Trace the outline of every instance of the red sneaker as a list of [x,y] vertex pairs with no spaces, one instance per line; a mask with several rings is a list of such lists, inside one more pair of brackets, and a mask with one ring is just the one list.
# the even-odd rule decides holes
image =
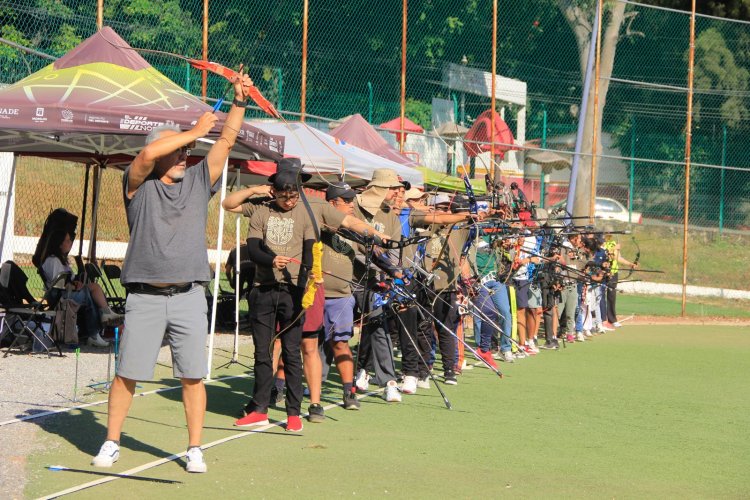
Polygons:
[[523,349],[526,354],[530,356],[533,356],[537,355],[537,352],[533,350],[530,346],[526,345],[524,347],[523,345]]
[[492,353],[488,351],[483,351],[480,347],[477,351],[478,356],[490,366],[497,370],[498,366],[493,357],[492,358]]
[[286,431],[293,432],[300,432],[303,428],[303,424],[301,418],[298,416],[288,416],[286,427]]
[[258,425],[260,426],[269,424],[269,422],[267,414],[257,412],[253,411],[244,417],[239,419],[235,421],[234,425],[243,427],[248,426],[253,426]]

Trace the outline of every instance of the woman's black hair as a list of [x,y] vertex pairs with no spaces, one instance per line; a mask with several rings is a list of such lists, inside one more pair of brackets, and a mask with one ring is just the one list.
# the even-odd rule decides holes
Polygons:
[[[56,257],[65,265],[69,265],[68,255],[62,253],[61,246],[64,241],[66,236],[70,234],[66,230],[57,229],[51,232],[47,240],[46,245],[42,252],[40,261],[43,263],[48,257],[52,256]],[[72,241],[75,235],[70,235]]]

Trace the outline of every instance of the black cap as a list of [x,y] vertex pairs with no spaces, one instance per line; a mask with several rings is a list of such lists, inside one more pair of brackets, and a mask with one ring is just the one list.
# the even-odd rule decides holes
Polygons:
[[330,184],[326,190],[326,202],[337,198],[352,199],[356,196],[356,192],[347,184],[343,182],[335,182]]
[[[268,181],[274,183],[277,175],[283,172],[290,172],[294,174],[295,178],[292,183],[296,182],[296,174],[301,171],[302,167],[301,160],[298,158],[282,158],[277,164],[277,172],[269,176]],[[300,178],[301,182],[306,182],[311,179],[312,175],[308,173],[300,172]],[[289,183],[285,181],[284,184]]]

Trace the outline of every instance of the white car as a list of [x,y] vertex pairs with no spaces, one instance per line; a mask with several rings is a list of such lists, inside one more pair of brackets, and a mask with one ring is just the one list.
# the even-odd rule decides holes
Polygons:
[[[601,197],[597,197],[595,207],[595,215],[598,219],[607,220],[614,220],[626,223],[630,222],[629,216],[627,208],[618,201],[614,199]],[[632,223],[637,224],[642,224],[642,213],[634,211],[632,213]],[[552,206],[551,210],[565,205],[565,200]]]

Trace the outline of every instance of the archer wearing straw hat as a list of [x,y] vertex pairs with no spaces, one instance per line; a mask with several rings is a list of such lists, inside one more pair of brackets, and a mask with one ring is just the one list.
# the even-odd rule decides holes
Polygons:
[[[368,389],[370,377],[367,373],[368,368],[374,372],[376,384],[386,387],[383,398],[390,402],[401,402],[401,396],[397,385],[392,346],[384,310],[380,308],[376,314],[371,314],[363,329],[358,355],[358,367],[356,385],[362,392]],[[373,175],[364,192],[355,197],[354,215],[366,222],[378,231],[387,234],[390,239],[397,240],[401,239],[401,226],[398,216],[391,208],[400,190],[405,188],[393,169],[382,168],[374,170]],[[376,247],[374,251],[375,263],[389,274],[396,275],[400,272],[384,251]],[[360,282],[363,275],[375,279],[375,272],[355,265],[355,280]],[[372,304],[360,303],[360,310],[372,310]],[[360,245],[358,249],[360,253],[366,250]]]

